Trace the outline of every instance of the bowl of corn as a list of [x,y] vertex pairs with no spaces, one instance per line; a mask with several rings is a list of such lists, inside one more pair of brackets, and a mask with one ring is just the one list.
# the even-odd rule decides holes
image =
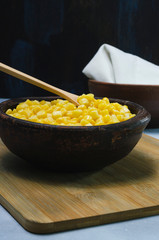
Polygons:
[[40,97],[20,98],[8,100],[0,104],[0,136],[3,142],[11,152],[34,165],[40,167],[45,167],[57,171],[87,171],[98,170],[123,158],[133,149],[141,137],[143,131],[150,120],[150,114],[141,106],[135,103],[129,101],[116,99],[109,99],[105,97],[101,99],[95,99],[93,94],[84,94],[78,97],[79,107],[65,100],[58,97]]

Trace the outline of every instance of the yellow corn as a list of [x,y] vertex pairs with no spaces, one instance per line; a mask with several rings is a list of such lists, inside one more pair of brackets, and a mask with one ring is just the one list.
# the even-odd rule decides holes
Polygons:
[[111,124],[121,122],[130,119],[136,115],[130,112],[127,105],[122,105],[118,103],[110,103],[108,98],[104,97],[103,99],[95,99],[93,94],[84,94],[78,97],[78,101],[80,105],[76,107],[75,105],[71,103],[66,100],[57,99],[50,102],[44,100],[40,101],[34,100],[33,101],[28,99],[24,102],[18,104],[16,108],[7,110],[6,114],[20,119],[38,123],[57,125],[78,126],[94,126]]

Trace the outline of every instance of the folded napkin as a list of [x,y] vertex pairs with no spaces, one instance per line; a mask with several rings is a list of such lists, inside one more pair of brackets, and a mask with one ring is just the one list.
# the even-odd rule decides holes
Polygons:
[[149,62],[139,57],[122,51],[112,46],[107,44],[103,44],[95,55],[82,71],[87,77],[95,80],[100,81],[112,83],[131,84],[138,84],[155,85],[159,85],[159,66]]

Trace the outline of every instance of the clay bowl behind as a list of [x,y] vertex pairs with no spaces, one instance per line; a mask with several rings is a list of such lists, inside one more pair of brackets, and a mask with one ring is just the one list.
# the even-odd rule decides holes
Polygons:
[[148,127],[157,128],[159,127],[159,85],[143,85],[125,84],[121,84],[107,83],[94,80],[89,80],[88,82],[89,90],[97,97],[103,97],[105,96],[109,98],[109,97],[121,99],[126,99],[133,102],[137,103],[145,108],[151,115],[151,121],[148,126]]
[[[0,136],[3,142],[8,148],[12,152],[16,155],[26,160],[37,167],[43,167],[57,171],[85,171],[98,170],[126,156],[135,146],[141,137],[143,131],[150,120],[150,115],[143,107],[128,101],[114,99],[110,99],[111,102],[117,102],[128,105],[131,111],[137,115],[133,118],[121,123],[107,125],[83,127],[69,126],[56,126],[30,122],[14,118],[5,114],[5,111],[9,108],[14,108],[19,103],[26,100],[26,98],[19,98],[6,101],[0,104]],[[55,97],[45,97],[41,98],[37,97],[32,97],[28,99],[35,99],[40,100],[44,99],[49,101],[55,99]]]

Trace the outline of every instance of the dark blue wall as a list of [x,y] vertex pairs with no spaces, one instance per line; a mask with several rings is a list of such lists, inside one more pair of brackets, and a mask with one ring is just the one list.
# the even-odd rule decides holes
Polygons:
[[[93,56],[102,43],[109,43],[123,50],[137,55],[159,65],[159,16],[158,12],[159,8],[159,0],[82,0],[78,1],[72,0],[4,0],[1,3],[1,15],[3,20],[1,29],[0,48],[0,61],[56,86],[72,92],[80,94],[84,92],[88,92],[87,81],[86,77],[81,72],[83,68]],[[49,95],[51,94],[21,81],[1,73],[0,80],[0,97],[12,97],[40,95]]]

